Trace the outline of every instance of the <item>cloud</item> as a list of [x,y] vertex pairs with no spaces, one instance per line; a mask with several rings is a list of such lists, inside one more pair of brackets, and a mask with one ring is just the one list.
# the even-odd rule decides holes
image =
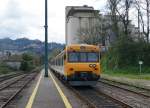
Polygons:
[[[0,16],[1,23],[0,24],[0,38],[9,37],[15,39],[13,38],[18,38],[25,37],[32,38],[32,34],[33,36],[33,38],[36,39],[35,33],[41,31],[37,29],[39,29],[41,29],[40,24],[37,22],[40,22],[39,18],[37,16],[39,15],[35,15],[33,11],[33,14],[32,11],[27,11],[23,6],[22,8],[21,2],[18,2],[21,0],[6,0],[9,2],[5,2],[5,4],[4,5],[8,8],[3,9],[3,13]],[[32,32],[33,28],[35,28],[36,30],[37,31]]]
[[[0,0],[0,38],[7,37],[13,38],[13,39],[17,38],[26,37],[32,39],[39,39],[43,41],[44,41],[44,0]],[[48,0],[48,9],[49,15],[48,13],[49,19],[49,25],[48,29],[49,39],[50,42],[56,42],[65,43],[65,6],[80,6],[85,5],[94,6],[94,8],[98,9],[102,9],[105,5],[106,0],[59,0],[54,0],[52,1]]]
[[8,2],[7,7],[5,11],[6,12],[5,17],[11,19],[18,19],[19,17],[19,19],[22,17],[22,13],[21,8],[20,8],[18,3],[14,0],[12,0]]
[[24,23],[24,19],[23,15],[24,13],[19,6],[19,4],[14,0],[9,0],[9,1],[6,5],[7,8],[5,8],[4,13],[0,16],[0,20],[2,21],[0,24],[0,34],[1,38],[6,37],[4,36],[8,37],[10,36],[11,38],[17,36],[17,35],[25,33],[28,29],[27,28],[25,25],[27,23]]

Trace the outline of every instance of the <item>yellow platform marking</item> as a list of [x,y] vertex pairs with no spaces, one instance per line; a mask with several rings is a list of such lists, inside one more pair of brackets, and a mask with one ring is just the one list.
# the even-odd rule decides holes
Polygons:
[[36,95],[37,93],[38,88],[42,77],[42,72],[41,74],[35,88],[34,87],[34,91],[33,91],[31,96],[30,97],[28,102],[25,108],[32,108],[33,103]]
[[66,107],[67,108],[72,108],[72,107],[68,100],[59,86],[55,80],[52,74],[49,72],[50,75],[59,93]]

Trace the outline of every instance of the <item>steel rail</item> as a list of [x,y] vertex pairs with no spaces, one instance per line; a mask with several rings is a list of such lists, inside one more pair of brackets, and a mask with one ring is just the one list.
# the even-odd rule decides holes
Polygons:
[[[15,83],[26,76],[25,74],[21,76],[18,76],[14,78],[14,81],[11,81],[12,82],[0,88],[0,91],[8,87],[11,85]],[[10,81],[6,82],[7,83]],[[18,77],[20,77],[19,79]],[[1,83],[0,85],[2,85]],[[18,78],[18,79],[17,78]],[[15,79],[16,79],[16,80]],[[4,82],[5,83],[5,82]]]
[[[106,84],[110,86],[116,87],[117,88],[122,89],[129,92],[139,95],[143,96],[144,97],[150,98],[150,95],[147,95],[133,90],[127,88],[121,87],[121,86],[109,83],[109,79],[108,82],[101,80],[97,81],[100,82],[104,84]],[[123,85],[126,86],[128,85]],[[132,87],[132,86],[128,86],[131,87]],[[116,81],[115,83],[117,83]],[[138,89],[140,89],[139,87]],[[113,83],[113,82],[112,81],[112,83]],[[135,88],[136,88],[137,87],[135,87]],[[134,87],[134,86],[133,86],[133,87]]]
[[[31,77],[33,78],[31,78],[18,90],[13,94],[12,95],[5,103],[0,106],[0,108],[5,108],[17,95],[18,97],[18,95],[29,83],[30,82],[37,76],[37,72],[36,74]],[[29,76],[30,75],[26,75],[24,78]],[[17,82],[21,80],[22,79],[18,80]]]
[[122,105],[123,107],[124,108],[134,108],[132,106],[118,99],[114,98],[114,97],[109,95],[105,93],[100,92],[97,88],[94,88],[94,89],[98,94],[102,94],[108,97],[112,100],[117,102],[117,103]]
[[72,90],[73,92],[74,93],[75,93],[78,98],[84,102],[86,103],[84,104],[88,104],[86,105],[90,108],[97,108],[94,103],[89,100],[88,99],[83,97],[79,92],[72,87],[67,84],[66,84],[68,88]]
[[103,80],[109,81],[115,83],[122,84],[126,86],[129,86],[134,87],[138,89],[149,91],[150,91],[150,89],[142,87],[141,87],[134,85],[129,84],[117,81],[104,78],[100,78]]
[[[133,107],[124,102],[123,102],[118,99],[116,99],[106,94],[101,92],[96,88],[92,88],[91,92],[96,92],[96,93],[100,95],[98,96],[100,96],[104,95],[108,100],[108,98],[114,102],[122,106],[122,108],[133,108]],[[70,88],[68,89],[71,89],[77,96],[79,98],[86,103],[89,107],[90,108],[100,108],[98,107],[92,102],[88,99],[83,96],[82,95],[80,92],[81,91],[76,90],[72,87],[68,85],[66,86]],[[96,101],[96,98],[95,99]]]
[[16,74],[12,74],[0,76],[0,83],[4,81],[18,76],[24,74],[22,73],[14,73]]

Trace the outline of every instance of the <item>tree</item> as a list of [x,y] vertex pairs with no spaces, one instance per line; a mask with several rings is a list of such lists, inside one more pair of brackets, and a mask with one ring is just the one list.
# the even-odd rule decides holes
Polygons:
[[78,31],[78,36],[79,36],[78,38],[80,39],[80,43],[83,43],[96,45],[100,44],[105,45],[105,43],[107,36],[106,38],[107,30],[109,25],[105,26],[107,25],[103,23],[104,20],[103,19],[101,15],[102,14],[98,14],[100,13],[96,11],[94,14],[94,17],[92,19],[94,23],[88,27],[87,26],[85,27],[80,28]]
[[119,3],[121,0],[108,0],[107,2],[109,10],[110,10],[110,15],[112,24],[111,27],[112,25],[112,30],[116,37],[118,38],[119,36],[119,29],[118,25],[119,19],[117,15],[117,7]]
[[98,26],[94,26],[96,27],[88,28],[81,28],[79,34],[80,42],[83,43],[96,45],[102,43],[102,37],[103,39],[102,34],[102,32],[100,31],[102,31],[100,27]]
[[61,48],[56,48],[52,50],[49,55],[49,60],[58,55],[62,50]]
[[146,41],[148,44],[149,42],[150,28],[150,0],[141,0],[143,1],[139,0],[135,0],[135,6],[136,8],[139,12],[140,21],[142,28],[143,34],[145,35]]
[[24,71],[29,71],[34,68],[33,60],[33,56],[29,54],[25,53],[22,55],[22,60],[21,64],[20,69]]
[[129,32],[130,34],[129,29],[130,28],[128,28],[130,23],[129,16],[130,9],[133,3],[133,0],[120,0],[119,5],[118,3],[118,8],[116,10],[120,18],[120,19],[122,22],[124,26],[124,33],[127,38],[129,38]]

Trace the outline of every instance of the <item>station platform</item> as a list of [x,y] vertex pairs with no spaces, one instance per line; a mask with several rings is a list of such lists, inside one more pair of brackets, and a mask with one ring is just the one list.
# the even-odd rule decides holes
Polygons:
[[[49,77],[45,78],[44,75],[44,70],[42,70],[42,72],[40,74],[39,78],[35,87],[32,93],[26,106],[26,108],[65,108],[65,105],[67,101],[64,104],[63,100],[62,100],[60,95],[56,87],[59,86],[55,83],[53,82],[56,80],[53,80],[54,78],[50,72],[49,73]],[[69,104],[67,103],[67,107],[69,108],[68,106],[70,106],[70,108],[71,108],[71,106],[69,102]]]
[[15,107],[18,108],[86,108],[87,106],[87,105],[77,98],[72,91],[68,89],[54,76],[52,72],[49,71],[49,75],[48,77],[44,77],[44,69],[43,69],[38,76],[32,83],[34,83],[30,85],[30,86],[25,92],[22,96],[22,97],[19,101],[17,106]]

